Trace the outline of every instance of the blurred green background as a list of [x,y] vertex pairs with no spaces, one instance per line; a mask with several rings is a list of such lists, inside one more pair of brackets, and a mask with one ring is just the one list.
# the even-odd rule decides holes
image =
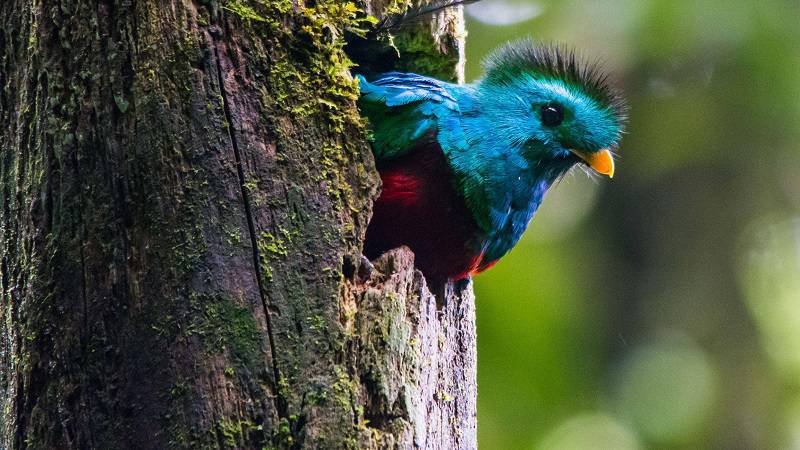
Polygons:
[[800,449],[800,1],[542,0],[484,0],[468,7],[467,80],[480,77],[480,58],[501,42],[523,36],[569,43],[591,59],[600,58],[630,101],[630,118],[614,180],[591,180],[578,170],[551,191],[520,244],[493,269],[476,277],[479,344],[479,442],[482,449]]

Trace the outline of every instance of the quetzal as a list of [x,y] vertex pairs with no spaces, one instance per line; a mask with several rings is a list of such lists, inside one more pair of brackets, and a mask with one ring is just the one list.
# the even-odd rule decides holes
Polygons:
[[624,101],[596,65],[581,65],[573,53],[552,45],[535,45],[530,39],[507,44],[492,53],[484,62],[485,76],[472,84],[458,85],[411,73],[388,72],[369,82],[359,75],[361,112],[367,117],[372,134],[371,145],[382,181],[382,191],[376,202],[366,236],[365,255],[371,259],[391,248],[406,244],[415,254],[417,266],[428,278],[458,280],[489,268],[518,242],[549,187],[578,162],[610,177],[615,173],[612,152],[621,137],[625,113]]

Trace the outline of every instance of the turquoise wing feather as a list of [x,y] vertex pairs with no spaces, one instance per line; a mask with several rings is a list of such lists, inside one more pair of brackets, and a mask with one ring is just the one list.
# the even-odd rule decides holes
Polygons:
[[[437,134],[443,125],[457,120],[460,112],[459,105],[452,91],[453,85],[434,79],[414,74],[393,72],[382,75],[377,81],[369,82],[360,75],[356,75],[359,81],[361,93],[359,104],[362,111],[369,119],[372,132],[373,152],[377,159],[387,159],[402,156],[419,144],[422,139],[430,138],[431,134]],[[442,146],[446,154],[448,149]]]

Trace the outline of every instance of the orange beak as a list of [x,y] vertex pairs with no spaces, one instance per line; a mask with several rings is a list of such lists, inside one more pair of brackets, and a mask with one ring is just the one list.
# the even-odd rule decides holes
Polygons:
[[595,152],[583,152],[572,149],[570,151],[581,159],[595,171],[601,174],[606,175],[610,178],[613,178],[615,166],[612,155],[609,149],[605,148]]

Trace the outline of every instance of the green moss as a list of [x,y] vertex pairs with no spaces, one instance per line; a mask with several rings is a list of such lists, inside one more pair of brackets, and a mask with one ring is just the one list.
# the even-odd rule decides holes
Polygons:
[[206,13],[204,12],[197,16],[197,21],[198,25],[203,26],[208,26],[209,24],[209,18],[208,18]]
[[169,392],[170,398],[175,399],[185,396],[188,391],[190,387],[186,379],[180,379],[171,387]]
[[261,255],[267,255],[270,257],[287,256],[287,249],[285,240],[283,238],[275,237],[272,233],[262,232],[257,240],[258,249]]
[[267,18],[260,15],[251,7],[247,5],[240,1],[234,1],[229,1],[227,5],[222,8],[229,11],[235,14],[245,21],[270,22]]
[[452,396],[449,393],[441,390],[437,392],[437,396],[441,401],[445,402],[449,402],[453,400]]
[[347,156],[341,145],[327,145],[322,148],[322,157],[321,161],[322,169],[317,178],[320,181],[327,181],[327,188],[329,196],[337,201],[336,204],[340,204],[342,200],[349,198],[352,194],[352,190],[341,168],[348,166]]
[[458,54],[448,55],[442,54],[430,33],[411,30],[393,35],[393,43],[401,55],[397,70],[423,74],[446,80],[455,81],[455,73],[454,68],[458,61]]
[[267,264],[263,264],[259,267],[261,267],[262,276],[263,276],[265,281],[271,281],[273,277],[273,271],[271,266]]
[[225,236],[225,240],[230,247],[237,247],[241,245],[243,240],[241,230],[228,226],[223,226],[223,232]]
[[[320,308],[308,308],[307,289],[294,261],[308,261],[305,253],[295,257],[298,248],[307,248],[313,238],[316,248],[323,248],[329,243],[339,245],[343,228],[356,232],[349,219],[356,214],[336,210],[344,205],[360,205],[351,187],[356,174],[351,171],[355,151],[369,151],[362,137],[367,133],[355,104],[358,96],[357,82],[349,75],[352,63],[343,50],[345,32],[359,32],[375,20],[365,16],[354,2],[335,0],[296,3],[289,0],[236,0],[221,11],[248,36],[255,36],[260,45],[244,56],[250,66],[264,68],[257,75],[263,77],[258,96],[264,121],[274,126],[270,130],[275,143],[275,163],[279,171],[289,168],[285,198],[265,198],[263,207],[279,206],[295,212],[291,217],[276,217],[270,229],[259,229],[256,240],[261,279],[266,290],[275,289],[282,293],[281,304],[299,305],[296,318],[302,318],[304,333],[282,332],[275,334],[283,347],[328,345],[327,339],[331,334],[329,321]],[[336,368],[331,384],[313,387],[298,375],[305,372],[305,361],[296,359],[290,348],[275,357],[281,371],[276,387],[277,393],[288,409],[270,436],[269,442],[275,449],[296,446],[305,419],[294,414],[300,403],[334,409],[351,428],[347,436],[322,436],[313,442],[323,448],[328,443],[339,449],[345,440],[350,447],[356,447],[357,427],[347,419],[353,415],[358,386],[343,367]],[[307,185],[323,185],[333,212],[310,205]],[[333,231],[309,232],[305,226],[310,220],[341,221],[332,227]],[[247,178],[243,186],[249,194],[265,191],[268,184]],[[295,168],[293,162],[301,150],[314,158],[313,163]],[[223,437],[226,442],[236,438],[235,428],[219,424],[218,430],[229,430]],[[330,269],[330,277],[340,281],[339,267]],[[310,148],[306,132],[313,133],[315,146]],[[371,175],[361,163],[361,180]],[[254,205],[260,201],[251,195]]]
[[241,306],[230,297],[223,295],[209,295],[192,293],[189,300],[190,312],[192,319],[186,334],[200,337],[206,351],[214,353],[229,352],[235,361],[248,368],[255,373],[263,363],[261,352],[263,345],[263,335],[252,313],[248,308]]
[[387,16],[385,15],[399,14],[403,13],[412,7],[419,4],[419,1],[415,2],[411,0],[391,0],[386,7],[386,8],[382,15]]
[[129,103],[121,94],[118,94],[114,96],[115,103],[120,113],[124,114],[126,113],[128,109],[130,104]]
[[[343,50],[345,43],[343,37],[345,31],[363,34],[364,28],[376,22],[375,18],[365,15],[355,3],[346,1],[320,0],[310,7],[300,3],[296,9],[289,0],[263,1],[232,1],[224,8],[239,17],[256,32],[269,39],[272,45],[269,78],[270,91],[264,97],[265,102],[288,114],[295,120],[312,117],[316,120],[324,120],[335,130],[341,132],[347,124],[355,124],[363,129],[360,117],[353,106],[358,94],[357,84],[348,71],[354,65]],[[296,24],[295,28],[281,26],[289,14]]]
[[272,266],[273,262],[288,256],[289,248],[295,238],[299,235],[299,231],[288,229],[279,225],[277,235],[267,232],[261,232],[256,241],[259,258],[259,264],[261,269],[262,275],[266,281],[271,281],[273,273]]
[[245,420],[221,420],[217,422],[216,431],[222,439],[219,440],[230,448],[241,448],[245,442],[245,436],[248,430],[255,427],[252,422]]
[[246,177],[245,182],[242,184],[247,193],[252,205],[255,207],[260,207],[265,205],[267,198],[264,190],[260,189],[257,180],[251,177]]
[[285,396],[289,395],[290,393],[291,386],[289,382],[286,377],[281,376],[278,380],[278,391],[280,395]]
[[[290,418],[281,418],[280,422],[273,432],[272,441],[275,446],[274,448],[291,448],[295,442],[294,437],[292,432],[293,424]],[[296,422],[296,416],[291,416],[294,418],[294,422]]]
[[324,336],[328,334],[329,326],[328,321],[323,317],[319,315],[315,315],[306,317],[306,321],[308,329],[316,335],[320,336]]
[[[258,374],[265,372],[264,359],[262,352],[265,345],[263,334],[256,320],[249,309],[227,295],[190,293],[187,314],[190,319],[188,326],[180,330],[187,336],[199,339],[203,350],[210,355],[223,354],[233,365],[224,368],[223,373],[232,383],[240,370],[245,373]],[[170,411],[163,417],[168,421],[169,442],[170,448],[219,448],[220,441],[227,448],[239,448],[243,446],[245,437],[248,431],[258,427],[246,420],[230,419],[220,420],[209,428],[194,427],[188,422],[187,413],[196,397],[195,386],[190,380],[180,378],[169,388]],[[177,321],[171,317],[166,317],[155,327],[161,335],[177,328]]]
[[[176,232],[173,238],[177,243],[171,247],[172,254],[170,260],[176,262],[175,268],[178,273],[189,274],[193,272],[200,262],[207,249],[207,244],[204,232],[200,224],[194,223],[188,223],[176,228]],[[191,184],[187,182],[187,186]]]
[[352,406],[357,398],[359,386],[357,382],[353,380],[343,368],[337,365],[334,369],[336,380],[332,386],[331,389],[333,395],[332,398],[335,405],[342,409],[342,413],[350,413],[352,410]]

